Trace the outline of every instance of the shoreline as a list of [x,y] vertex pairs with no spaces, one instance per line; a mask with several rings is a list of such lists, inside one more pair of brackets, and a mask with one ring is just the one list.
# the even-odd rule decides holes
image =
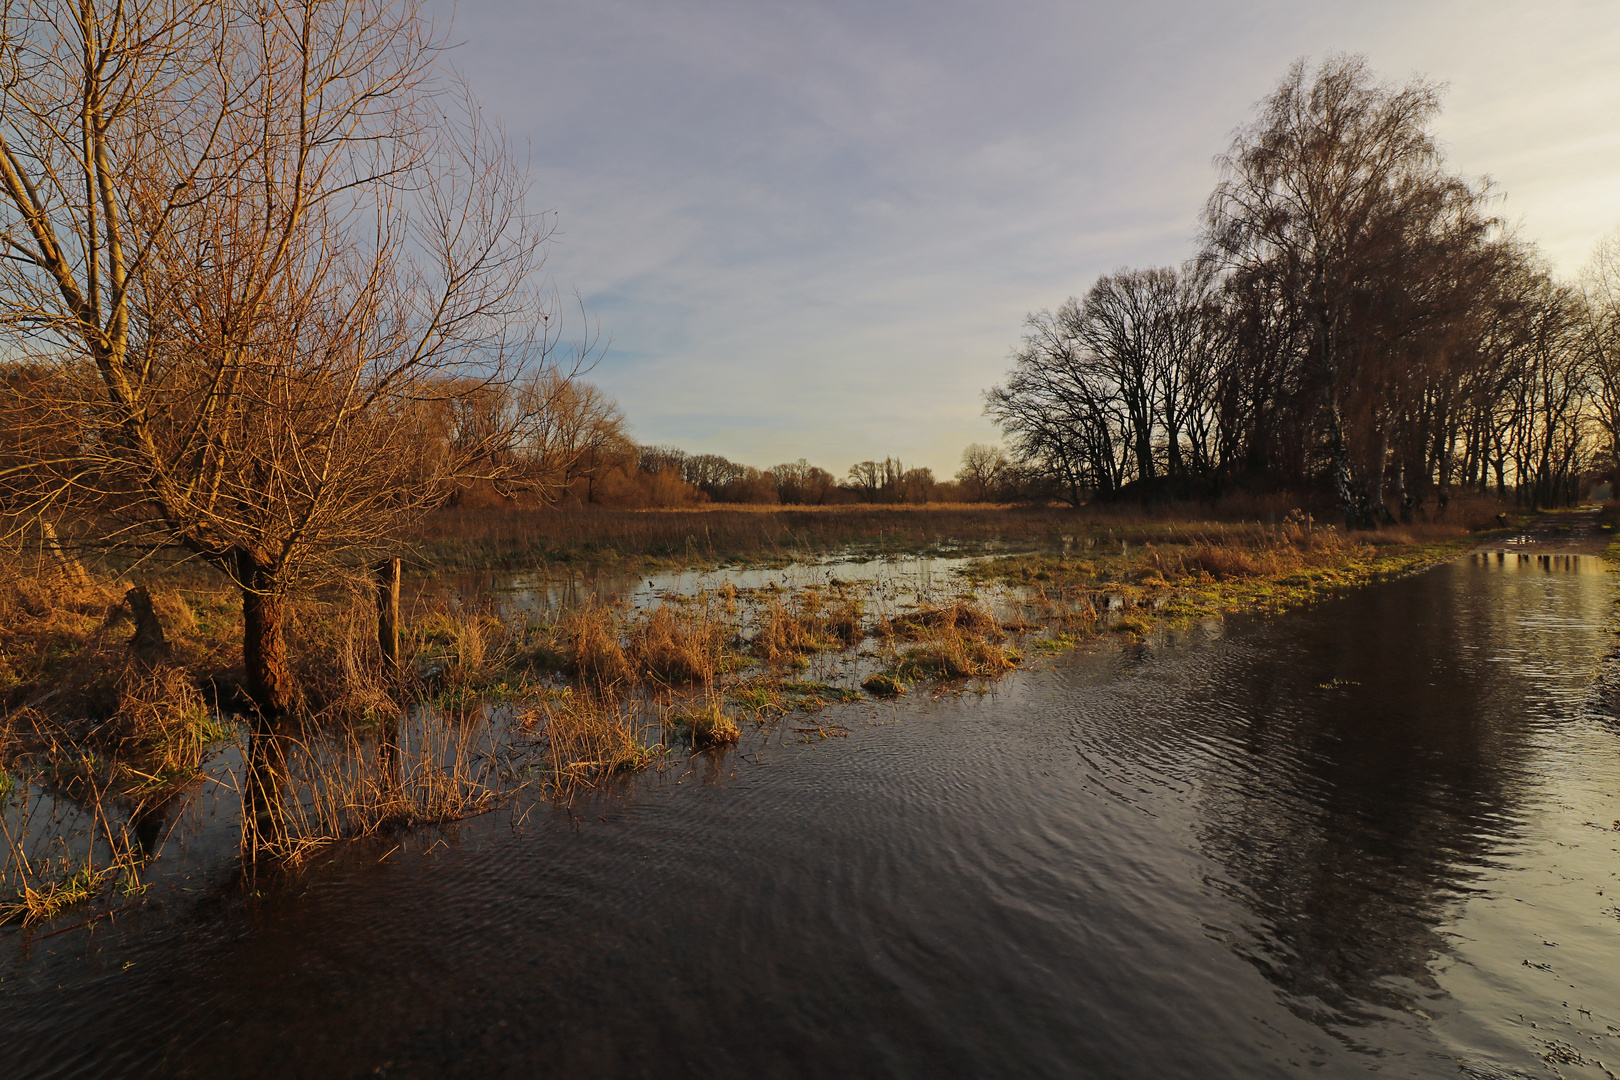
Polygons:
[[[1402,529],[1348,537],[1297,512],[1278,525],[1174,521],[1104,522],[1063,534],[1048,549],[1011,555],[950,550],[949,556],[972,560],[959,572],[900,593],[892,582],[824,580],[740,589],[728,584],[638,607],[592,598],[548,617],[499,619],[474,604],[428,607],[405,627],[406,684],[391,690],[379,676],[370,596],[357,593],[306,601],[295,618],[299,674],[309,688],[302,798],[320,800],[334,783],[353,791],[308,819],[288,856],[379,831],[453,822],[528,791],[559,800],[647,767],[681,746],[695,753],[736,743],[743,725],[763,727],[809,718],[828,705],[883,701],[916,689],[943,694],[984,687],[1034,660],[1095,642],[1141,640],[1158,629],[1237,612],[1274,613],[1425,569],[1480,546],[1480,537]],[[36,592],[33,678],[7,667],[9,706],[0,733],[0,767],[9,783],[93,806],[113,839],[116,812],[126,842],[146,806],[184,799],[225,749],[245,753],[245,730],[221,700],[234,668],[235,605],[222,589],[158,586],[152,590],[172,646],[168,682],[130,684],[107,606],[117,591],[95,582],[77,597],[59,582]],[[0,908],[33,923],[105,895],[114,872],[134,881],[149,857],[130,844],[98,870],[93,823],[84,857],[48,864],[0,886],[19,897]],[[388,785],[378,753],[379,723],[398,700],[421,730],[401,788]],[[446,767],[465,756],[465,718],[482,717],[480,740],[494,771],[473,777]],[[838,725],[808,723],[806,737],[836,737]],[[885,552],[888,557],[946,553],[923,550]],[[19,877],[19,859],[8,856],[7,878]],[[7,652],[30,641],[12,631]]]

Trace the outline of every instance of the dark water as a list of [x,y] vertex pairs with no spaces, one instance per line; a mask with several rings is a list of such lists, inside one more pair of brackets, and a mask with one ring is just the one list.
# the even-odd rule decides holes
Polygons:
[[1594,559],[1536,560],[1469,560],[1277,619],[1212,624],[1122,651],[1108,648],[1013,677],[990,694],[849,712],[850,738],[822,740],[787,729],[722,761],[702,757],[568,814],[541,807],[521,824],[482,822],[443,842],[348,849],[253,898],[219,886],[100,928],[0,948],[0,1075],[35,1076],[971,1076],[976,1077],[1591,1076],[1620,1072],[1620,728],[1592,713],[1592,673],[1609,648],[1613,584]]

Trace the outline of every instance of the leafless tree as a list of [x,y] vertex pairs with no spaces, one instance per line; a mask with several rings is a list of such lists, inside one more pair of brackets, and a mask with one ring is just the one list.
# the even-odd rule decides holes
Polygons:
[[[78,503],[111,541],[141,548],[180,547],[223,571],[242,591],[245,688],[266,741],[298,700],[286,652],[284,598],[391,538],[466,478],[504,474],[530,419],[506,392],[525,371],[556,366],[557,316],[535,284],[548,222],[524,213],[524,177],[464,90],[439,63],[439,43],[413,1],[235,0],[203,4],[182,0],[25,0],[0,15],[0,228],[8,257],[0,263],[0,323],[11,359],[46,371],[22,461],[5,473],[7,510],[20,517]],[[264,792],[254,818],[274,810]]]
[[1594,411],[1605,438],[1605,448],[1613,478],[1620,482],[1620,229],[1599,241],[1582,276],[1582,285],[1585,298],[1587,346],[1593,362]]
[[1008,465],[1004,451],[997,447],[974,443],[965,448],[962,455],[961,465],[955,477],[967,501],[998,501],[1003,495],[1003,481]]
[[[1209,252],[1220,265],[1241,273],[1265,264],[1282,284],[1281,299],[1299,310],[1325,418],[1334,486],[1348,519],[1360,525],[1373,519],[1387,454],[1388,426],[1382,408],[1402,307],[1423,294],[1422,275],[1436,270],[1423,242],[1470,213],[1482,196],[1446,173],[1429,125],[1439,109],[1439,88],[1418,79],[1399,89],[1377,82],[1363,58],[1338,56],[1313,71],[1302,61],[1295,64],[1220,162],[1225,175],[1206,207]],[[1484,223],[1470,219],[1467,225],[1476,233]],[[1357,473],[1356,458],[1368,464]]]
[[[438,45],[415,5],[372,0],[202,4],[173,0],[34,1],[7,6],[0,102],[0,223],[9,256],[0,266],[1,320],[12,352],[50,370],[53,394],[37,403],[41,430],[78,429],[72,451],[30,462],[9,473],[11,510],[37,510],[79,496],[116,522],[112,538],[134,546],[179,545],[227,573],[244,595],[246,689],[262,713],[277,716],[294,705],[282,622],[285,593],[321,579],[345,552],[386,540],[461,477],[506,469],[498,453],[526,424],[517,409],[490,414],[483,401],[555,347],[555,318],[533,286],[547,223],[523,213],[524,180],[468,98],[437,64]],[[430,415],[460,412],[488,421],[423,447]]]
[[1538,255],[1487,213],[1488,189],[1447,173],[1430,131],[1439,93],[1421,80],[1399,88],[1379,83],[1359,57],[1334,57],[1314,69],[1297,63],[1220,160],[1224,176],[1206,208],[1206,251],[1182,268],[1124,269],[1100,277],[1082,297],[1029,317],[1005,385],[991,389],[986,402],[1018,462],[1060,486],[1072,501],[1165,491],[1218,494],[1229,479],[1275,485],[1329,482],[1350,524],[1361,526],[1414,517],[1432,494],[1443,511],[1453,483],[1487,484],[1537,505],[1570,498],[1590,457],[1588,430],[1594,412],[1610,433],[1611,460],[1620,460],[1620,362],[1601,360],[1615,353],[1614,285],[1605,286],[1601,252],[1583,303],[1553,284]]

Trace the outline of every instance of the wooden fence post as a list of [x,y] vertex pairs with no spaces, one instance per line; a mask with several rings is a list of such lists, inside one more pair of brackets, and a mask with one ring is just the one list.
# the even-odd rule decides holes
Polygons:
[[[384,676],[394,694],[400,692],[400,625],[399,621],[401,572],[401,559],[397,557],[379,561],[374,567],[377,586],[378,618],[378,636]],[[396,712],[384,718],[378,739],[379,763],[384,781],[392,791],[399,791],[401,784],[401,757],[399,745],[400,714]]]
[[378,590],[378,637],[385,674],[390,680],[397,680],[400,672],[399,647],[400,643],[399,626],[401,571],[401,559],[396,557],[379,561],[375,567]]

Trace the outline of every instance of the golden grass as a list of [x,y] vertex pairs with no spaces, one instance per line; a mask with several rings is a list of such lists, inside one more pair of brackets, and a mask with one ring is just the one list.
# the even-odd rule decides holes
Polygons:
[[[1105,536],[1111,541],[1163,541],[1193,531],[1212,535],[1280,524],[1301,505],[1298,497],[1286,492],[1229,495],[1218,503],[1092,504],[1085,507],[981,504],[843,504],[824,506],[780,506],[721,504],[691,508],[622,510],[588,507],[570,509],[448,508],[424,520],[416,540],[426,564],[447,568],[535,567],[553,563],[586,564],[714,565],[733,560],[781,562],[851,549],[873,554],[949,550],[984,551],[990,548],[1054,548],[1086,536]],[[1457,492],[1444,513],[1431,506],[1424,521],[1374,533],[1400,543],[1432,543],[1465,530],[1491,528],[1502,505],[1495,499]],[[1311,509],[1320,522],[1333,522],[1333,508],[1319,505]]]
[[24,883],[16,893],[14,899],[0,902],[0,925],[19,919],[25,924],[52,919],[67,909],[99,895],[116,872],[116,868],[109,867],[98,870],[89,866],[81,866],[37,887],[31,883]]
[[188,671],[169,663],[160,663],[149,667],[131,664],[121,673],[117,683],[117,711],[95,731],[95,742],[108,748],[122,774],[133,780],[133,793],[146,796],[195,778],[210,747],[231,737],[231,729],[209,708]]
[[518,730],[543,744],[543,758],[548,768],[546,783],[553,796],[570,797],[582,788],[592,787],[606,778],[642,769],[653,762],[661,751],[661,746],[646,739],[647,727],[635,703],[621,696],[572,689],[540,698],[518,713]]
[[634,668],[619,641],[613,621],[599,609],[588,609],[570,615],[563,624],[563,632],[568,644],[567,672],[583,683],[600,690],[629,685],[635,677]]
[[639,617],[629,631],[630,654],[634,657],[637,672],[641,677],[665,686],[679,686],[712,683],[721,664],[723,630],[718,622],[701,616],[682,620],[669,606],[660,606]]
[[[1456,524],[1427,523],[1347,536],[1298,512],[1265,513],[1278,522],[1178,520],[1135,509],[890,507],[740,508],[554,515],[538,540],[567,554],[711,561],[724,551],[788,557],[858,542],[874,552],[993,540],[1041,547],[1040,554],[983,559],[974,569],[978,579],[1013,587],[1023,613],[1000,623],[981,596],[929,597],[916,610],[884,611],[877,586],[818,586],[745,592],[732,587],[638,613],[599,605],[568,613],[553,625],[524,627],[475,610],[428,606],[411,613],[404,630],[405,674],[385,680],[375,645],[375,603],[365,582],[292,605],[288,631],[303,697],[304,724],[276,735],[287,760],[281,776],[287,820],[275,854],[290,860],[333,840],[467,817],[532,788],[563,799],[656,762],[674,733],[700,751],[726,748],[743,734],[727,704],[759,719],[848,699],[851,689],[798,681],[783,673],[860,646],[866,692],[891,697],[919,680],[995,679],[1021,661],[1010,634],[1040,634],[1033,647],[1067,648],[1107,631],[1139,638],[1161,624],[1242,608],[1280,608],[1346,585],[1425,566],[1462,535]],[[100,868],[80,849],[43,851],[30,837],[10,838],[0,891],[11,917],[42,918],[104,891],[118,869],[139,868],[141,857],[129,837],[135,814],[185,788],[215,746],[249,742],[241,727],[220,717],[206,691],[239,679],[239,600],[222,586],[149,587],[172,650],[166,660],[138,665],[129,658],[122,586],[41,568],[0,581],[0,788],[42,784],[83,801]],[[521,513],[482,524],[527,531]],[[573,685],[560,689],[550,680],[565,670]],[[41,818],[18,822],[29,828],[52,828]]]
[[[286,761],[283,803],[286,808],[285,835],[269,838],[246,837],[249,821],[243,816],[244,848],[269,843],[269,853],[294,862],[326,843],[402,828],[460,820],[494,808],[521,791],[522,781],[515,779],[510,749],[498,728],[487,715],[451,717],[432,710],[400,722],[382,739],[351,730],[338,733],[311,731],[278,735]],[[243,744],[244,761],[251,750]]]
[[735,721],[725,711],[719,698],[712,695],[705,695],[700,699],[668,714],[669,725],[689,737],[695,749],[711,749],[733,745],[739,741],[741,732]]
[[998,641],[1002,638],[1001,630],[995,618],[983,604],[967,597],[958,597],[949,604],[939,607],[926,607],[879,620],[874,632],[883,637],[896,637],[907,640],[919,640],[941,634],[954,634],[993,638]]

